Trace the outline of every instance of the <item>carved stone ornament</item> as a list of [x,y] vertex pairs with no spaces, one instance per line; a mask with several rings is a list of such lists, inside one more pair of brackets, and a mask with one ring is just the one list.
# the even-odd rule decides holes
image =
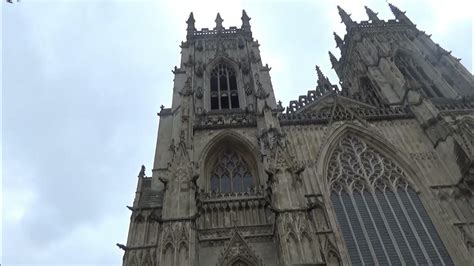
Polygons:
[[238,44],[239,49],[243,49],[245,46],[244,40],[240,38],[239,37]]
[[250,53],[251,62],[253,63],[257,63],[261,61],[261,58],[252,50]]
[[201,61],[198,61],[195,68],[195,72],[196,76],[201,78],[203,75],[204,71],[204,67]]
[[188,96],[193,94],[192,87],[191,77],[188,77],[186,80],[184,85],[182,89],[179,93],[182,96]]
[[196,91],[196,94],[195,94],[198,99],[202,99],[203,95],[203,91],[201,86],[199,86]]
[[218,261],[218,265],[226,266],[230,266],[239,265],[237,266],[246,265],[259,266],[263,265],[262,261],[255,253],[244,239],[236,229],[234,234],[229,243],[220,256]]
[[245,83],[244,88],[246,95],[252,95],[253,93],[253,89],[250,84],[251,83],[246,82],[248,83]]
[[255,74],[255,78],[257,86],[257,90],[255,94],[258,99],[264,99],[268,98],[270,94],[264,90],[263,86],[259,79],[259,75],[257,74]]
[[197,40],[196,49],[199,51],[203,51],[203,42],[204,41],[200,40],[198,42]]
[[250,65],[247,59],[248,58],[242,58],[239,64],[243,74],[246,75],[248,75],[250,71]]

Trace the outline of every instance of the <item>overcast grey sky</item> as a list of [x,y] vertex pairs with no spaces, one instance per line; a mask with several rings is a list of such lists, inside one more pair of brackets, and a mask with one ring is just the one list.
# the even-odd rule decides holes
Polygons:
[[[170,106],[173,76],[170,69],[179,64],[179,44],[185,37],[187,16],[193,10],[197,28],[213,28],[216,13],[220,11],[225,27],[240,26],[241,9],[245,8],[250,17],[254,37],[261,43],[262,61],[272,67],[271,75],[277,98],[286,103],[314,88],[316,83],[314,65],[318,63],[333,82],[338,83],[328,60],[328,49],[339,55],[334,43],[332,31],[344,36],[344,28],[337,13],[336,4],[341,5],[357,21],[366,20],[364,5],[368,5],[384,19],[394,18],[384,0],[309,1],[182,1],[166,2],[162,1],[64,0],[60,1],[24,0],[14,4],[7,4],[2,0],[2,227],[1,265],[117,265],[121,264],[122,252],[114,244],[126,242],[130,212],[124,207],[132,203],[140,164],[144,164],[151,170],[158,124],[157,113],[161,104]],[[472,1],[468,0],[393,0],[395,4],[408,15],[419,28],[432,35],[433,40],[462,59],[463,64],[472,71],[473,52]]]

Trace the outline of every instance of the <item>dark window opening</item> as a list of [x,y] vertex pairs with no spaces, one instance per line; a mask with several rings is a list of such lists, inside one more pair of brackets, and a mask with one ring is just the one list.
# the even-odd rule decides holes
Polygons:
[[231,104],[232,108],[239,108],[239,104],[237,92],[233,92],[231,95]]
[[211,75],[210,86],[211,92],[216,92],[211,95],[211,110],[240,108],[237,90],[237,83],[235,71],[232,68],[225,64],[219,64],[212,70]]

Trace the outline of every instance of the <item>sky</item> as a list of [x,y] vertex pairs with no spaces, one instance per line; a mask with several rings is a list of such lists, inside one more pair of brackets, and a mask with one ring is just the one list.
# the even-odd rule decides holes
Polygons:
[[[185,38],[187,16],[193,10],[197,28],[213,28],[216,13],[220,12],[225,27],[241,25],[241,10],[245,9],[251,18],[253,35],[260,43],[262,61],[269,64],[276,98],[286,104],[316,86],[315,64],[319,65],[334,84],[338,82],[328,59],[328,50],[339,56],[333,37],[333,30],[343,37],[346,28],[340,22],[336,6],[341,5],[356,21],[367,20],[364,5],[370,6],[384,20],[394,18],[384,0],[231,1],[173,1],[55,0],[22,0],[18,3],[8,4],[3,0],[1,5],[2,53],[1,163],[2,183],[2,237],[0,260],[1,265],[120,265],[123,253],[114,243],[126,243],[130,212],[125,206],[132,204],[140,165],[145,164],[150,175],[156,141],[160,105],[170,107],[173,77],[171,69],[180,62],[180,44]],[[432,35],[432,39],[454,55],[472,72],[473,52],[472,0],[392,0],[419,28]]]

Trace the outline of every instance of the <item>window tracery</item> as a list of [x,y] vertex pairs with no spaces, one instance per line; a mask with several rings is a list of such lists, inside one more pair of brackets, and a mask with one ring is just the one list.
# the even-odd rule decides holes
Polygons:
[[406,181],[406,174],[397,163],[379,152],[370,146],[363,140],[353,135],[349,134],[340,140],[337,147],[333,152],[330,158],[328,168],[328,181],[331,192],[331,199],[339,226],[348,250],[350,259],[353,264],[378,264],[383,265],[404,263],[408,265],[421,264],[449,265],[453,264],[438,234],[417,194]]
[[234,192],[243,192],[254,186],[254,180],[247,164],[238,153],[230,149],[224,149],[217,158],[217,161],[211,173],[210,187],[211,191],[223,193]]
[[211,110],[230,109],[239,108],[239,101],[237,87],[237,83],[236,74],[233,68],[224,63],[220,63],[211,71],[210,84]]

